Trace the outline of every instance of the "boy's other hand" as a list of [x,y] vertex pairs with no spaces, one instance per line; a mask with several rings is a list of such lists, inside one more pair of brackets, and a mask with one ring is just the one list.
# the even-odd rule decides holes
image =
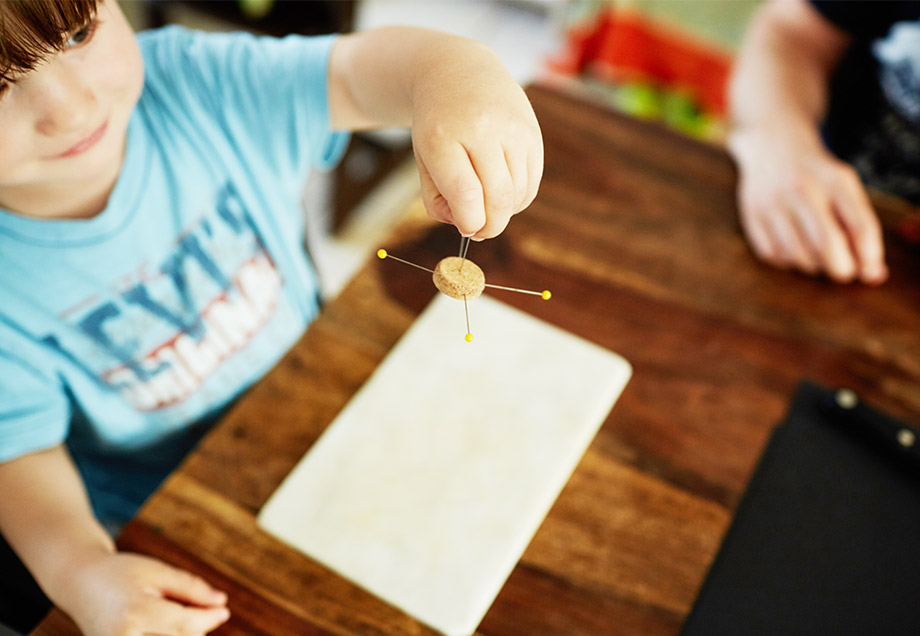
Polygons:
[[488,48],[473,44],[474,51],[464,51],[436,70],[423,74],[415,86],[412,121],[413,146],[419,169],[422,197],[430,216],[440,221],[454,224],[463,235],[479,239],[491,238],[502,232],[513,215],[526,208],[536,196],[543,169],[543,143],[538,123],[526,95]]
[[737,131],[731,136],[730,145],[739,168],[738,202],[741,225],[754,252],[761,259],[777,267],[797,269],[809,275],[825,274],[839,283],[858,281],[869,284],[881,284],[887,277],[881,227],[858,175],[852,167],[838,160],[818,143],[804,143],[797,137],[759,129]]
[[72,593],[60,602],[61,608],[68,612],[86,636],[138,636],[145,634],[196,636],[207,634],[228,620],[230,613],[226,606],[227,598],[225,594],[213,588],[201,578],[146,556],[126,553],[113,553],[89,560],[72,570]]

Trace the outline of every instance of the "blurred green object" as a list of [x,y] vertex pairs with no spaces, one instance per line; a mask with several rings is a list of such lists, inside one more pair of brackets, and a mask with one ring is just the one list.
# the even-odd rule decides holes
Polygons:
[[274,0],[238,0],[241,11],[247,18],[257,20],[266,16],[272,9],[275,3]]
[[641,82],[625,83],[617,87],[614,93],[614,106],[621,111],[630,115],[643,119],[660,119],[662,115],[662,93],[653,83]]
[[698,138],[704,137],[708,126],[709,117],[700,109],[697,103],[690,94],[677,88],[677,90],[667,91],[664,96],[663,111],[663,120],[670,126],[685,133]]
[[640,119],[661,122],[672,128],[690,136],[700,139],[719,139],[723,128],[719,118],[702,110],[690,91],[665,87],[653,82],[634,81],[616,85],[599,82],[585,82],[590,84],[591,92],[621,112]]

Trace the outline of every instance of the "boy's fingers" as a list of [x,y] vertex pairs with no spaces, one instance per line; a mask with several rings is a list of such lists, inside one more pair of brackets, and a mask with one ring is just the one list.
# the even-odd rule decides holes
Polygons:
[[429,153],[423,160],[436,190],[444,200],[450,212],[450,218],[462,235],[473,236],[485,225],[486,219],[483,188],[478,176],[465,149],[459,145],[452,145],[435,153]]
[[500,145],[495,144],[487,147],[468,152],[483,192],[485,212],[485,222],[477,232],[474,238],[492,238],[504,230],[515,210],[516,196],[514,184],[505,153]]
[[537,196],[537,190],[540,186],[540,180],[543,176],[543,150],[541,146],[537,148],[512,150],[505,149],[505,160],[508,165],[508,170],[514,183],[515,203],[511,213],[516,214],[529,206]]
[[526,154],[503,148],[503,152],[508,173],[510,174],[514,192],[514,198],[511,210],[511,214],[515,214],[526,207],[526,202],[528,191],[528,183],[529,179],[528,175],[527,158]]
[[507,213],[501,214],[494,214],[488,217],[486,223],[480,231],[472,238],[478,241],[489,238],[493,238],[499,235],[506,228],[510,221],[512,215]]
[[214,588],[203,579],[188,572],[164,564],[158,584],[165,596],[186,603],[206,607],[218,607],[226,604],[227,598],[225,593]]
[[449,207],[444,199],[438,191],[422,159],[416,155],[416,158],[420,181],[420,191],[424,205],[430,217],[433,219],[443,223],[451,223],[452,221]]
[[180,636],[194,636],[208,633],[227,621],[231,615],[226,607],[216,608],[207,608],[187,607],[175,602],[164,600],[158,600],[150,606],[150,633]]
[[544,156],[542,144],[536,149],[528,152],[527,159],[527,185],[525,197],[521,209],[528,207],[536,197],[541,183],[544,166]]

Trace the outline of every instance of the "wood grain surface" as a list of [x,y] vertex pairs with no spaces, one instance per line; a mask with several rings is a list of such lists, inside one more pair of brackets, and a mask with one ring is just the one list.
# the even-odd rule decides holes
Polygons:
[[[892,279],[881,287],[845,286],[773,269],[756,262],[741,235],[734,204],[735,172],[723,150],[692,141],[656,126],[626,118],[547,87],[528,90],[545,136],[546,168],[539,196],[500,238],[470,246],[469,257],[483,268],[488,283],[553,291],[552,301],[489,289],[486,293],[623,355],[634,367],[633,378],[477,631],[478,636],[678,635],[773,426],[779,422],[798,381],[807,378],[828,386],[848,386],[873,405],[905,420],[920,422],[920,260],[917,249],[888,234],[887,250]],[[215,634],[406,636],[434,634],[429,629],[260,531],[254,523],[258,509],[354,394],[436,292],[426,273],[369,255],[370,260],[340,296],[328,306],[284,360],[244,397],[155,495],[119,539],[120,548],[146,553],[200,574],[230,593],[231,621]],[[431,267],[458,249],[456,230],[427,221],[418,203],[385,247],[391,254]],[[44,636],[78,633],[57,610],[33,633]],[[897,218],[904,204],[878,200],[882,218]]]

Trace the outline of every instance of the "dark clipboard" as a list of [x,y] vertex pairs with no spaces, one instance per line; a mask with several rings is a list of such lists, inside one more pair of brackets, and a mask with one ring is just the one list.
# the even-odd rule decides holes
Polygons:
[[807,382],[800,385],[784,421],[773,433],[683,629],[682,636],[895,636],[920,634],[920,431],[863,405],[852,392],[828,390]]

